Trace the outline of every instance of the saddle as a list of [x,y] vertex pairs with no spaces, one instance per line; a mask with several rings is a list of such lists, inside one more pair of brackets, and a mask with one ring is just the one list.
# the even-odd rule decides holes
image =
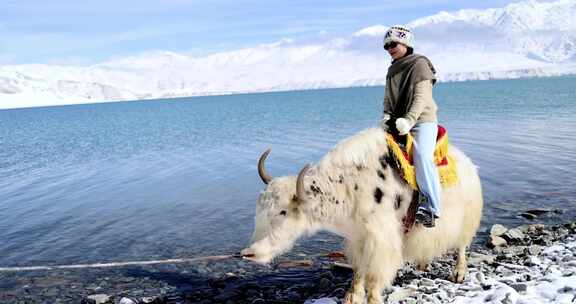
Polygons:
[[[415,169],[413,163],[413,146],[414,138],[410,133],[405,136],[400,136],[397,134],[386,133],[386,138],[390,151],[390,155],[399,172],[402,177],[411,187],[414,190],[412,200],[406,214],[403,219],[404,233],[408,233],[414,225],[416,212],[417,212],[419,201],[419,190],[416,179]],[[456,164],[455,160],[448,152],[449,145],[448,136],[446,130],[443,126],[438,125],[438,132],[434,154],[434,160],[438,170],[442,187],[447,187],[456,183],[458,179]]]
[[[414,140],[413,136],[409,133],[405,136],[393,135],[389,133],[385,137],[390,150],[392,158],[397,166],[400,174],[403,178],[414,190],[418,191],[415,170],[413,163],[413,144]],[[434,160],[438,170],[442,187],[447,187],[456,183],[458,178],[455,159],[448,153],[449,145],[448,135],[444,126],[438,125],[438,133],[436,141],[436,147],[434,153]]]

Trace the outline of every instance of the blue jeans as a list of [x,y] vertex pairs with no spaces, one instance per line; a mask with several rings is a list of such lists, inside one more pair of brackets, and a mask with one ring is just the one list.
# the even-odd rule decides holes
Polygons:
[[434,122],[428,123],[417,123],[415,127],[411,131],[414,136],[414,148],[413,152],[417,183],[421,193],[425,195],[428,199],[428,205],[420,206],[430,211],[439,218],[441,209],[441,188],[439,174],[434,161],[434,152],[436,145],[436,141],[438,130],[438,125]]

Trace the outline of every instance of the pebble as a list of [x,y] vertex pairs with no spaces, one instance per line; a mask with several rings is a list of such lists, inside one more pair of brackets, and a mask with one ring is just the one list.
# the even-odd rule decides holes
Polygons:
[[572,293],[574,290],[575,289],[569,286],[565,286],[557,291],[560,293]]
[[531,245],[533,246],[529,246],[526,250],[526,254],[533,255],[539,255],[542,251],[542,247],[537,245]]
[[485,277],[483,273],[481,272],[477,272],[475,278],[476,276],[477,281],[481,284],[485,284]]
[[534,266],[541,265],[542,263],[542,262],[538,257],[534,256],[530,256],[525,264],[528,264],[525,266]]
[[549,247],[545,249],[544,248],[543,254],[549,256],[565,250],[565,247],[562,245],[554,245]]
[[407,289],[403,289],[395,291],[387,296],[387,301],[390,302],[395,302],[400,301],[414,294],[416,291],[415,289],[405,288]]
[[417,299],[412,298],[408,298],[404,300],[404,304],[418,304],[418,303]]
[[336,304],[338,303],[335,299],[331,298],[319,298],[321,299],[312,300],[308,300],[303,304]]
[[496,257],[497,256],[492,255],[482,254],[483,253],[472,252],[469,257],[468,260],[468,264],[473,265],[478,265],[481,263],[489,263],[487,264],[493,263]]
[[[109,295],[105,294],[93,294],[95,295],[90,295],[87,297],[89,300],[93,300],[95,304],[103,304],[109,302],[111,298]],[[120,303],[123,304],[132,304],[130,303]]]
[[511,287],[518,292],[526,292],[527,288],[527,285],[522,283],[517,283],[519,284],[511,284],[510,287]]
[[490,236],[500,236],[507,232],[508,230],[509,229],[504,226],[499,224],[496,224],[492,226],[490,230]]
[[434,281],[430,279],[426,278],[422,278],[424,279],[421,279],[420,284],[422,286],[434,286],[436,285]]
[[325,291],[330,290],[333,285],[331,281],[329,279],[325,278],[321,278],[319,282],[318,287],[320,291]]
[[523,239],[524,238],[524,234],[522,233],[520,229],[514,228],[516,229],[510,229],[504,233],[502,237],[506,239],[508,241],[518,241]]
[[491,248],[503,246],[507,245],[507,241],[503,238],[499,236],[490,236],[490,239],[488,245]]

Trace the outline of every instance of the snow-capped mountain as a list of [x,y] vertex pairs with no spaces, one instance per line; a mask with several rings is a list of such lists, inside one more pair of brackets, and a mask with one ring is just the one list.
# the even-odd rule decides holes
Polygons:
[[474,10],[463,10],[453,13],[442,12],[438,14],[413,21],[408,26],[414,28],[418,36],[423,37],[427,41],[439,40],[447,45],[469,44],[489,51],[496,49],[523,55],[547,62],[556,63],[576,58],[576,1],[570,0],[561,0],[553,2],[541,2],[530,0],[523,2],[515,3],[500,9]]
[[[389,57],[382,49],[382,38],[388,25],[374,25],[339,38],[321,32],[315,40],[299,41],[287,39],[274,43],[200,57],[195,57],[169,52],[155,52],[110,61],[90,66],[18,65],[0,67],[0,108],[6,108],[93,102],[266,91],[358,86],[384,84]],[[462,10],[455,12],[443,12],[408,23],[416,35],[416,51],[431,58],[438,70],[440,80],[447,81],[558,75],[576,73],[576,0],[560,0],[553,2],[528,1],[513,3],[505,7],[482,10]]]

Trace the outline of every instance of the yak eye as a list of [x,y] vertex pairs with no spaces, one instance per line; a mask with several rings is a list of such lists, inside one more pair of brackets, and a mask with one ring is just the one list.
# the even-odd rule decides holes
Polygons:
[[283,216],[286,216],[287,212],[284,210],[282,210],[279,214]]

